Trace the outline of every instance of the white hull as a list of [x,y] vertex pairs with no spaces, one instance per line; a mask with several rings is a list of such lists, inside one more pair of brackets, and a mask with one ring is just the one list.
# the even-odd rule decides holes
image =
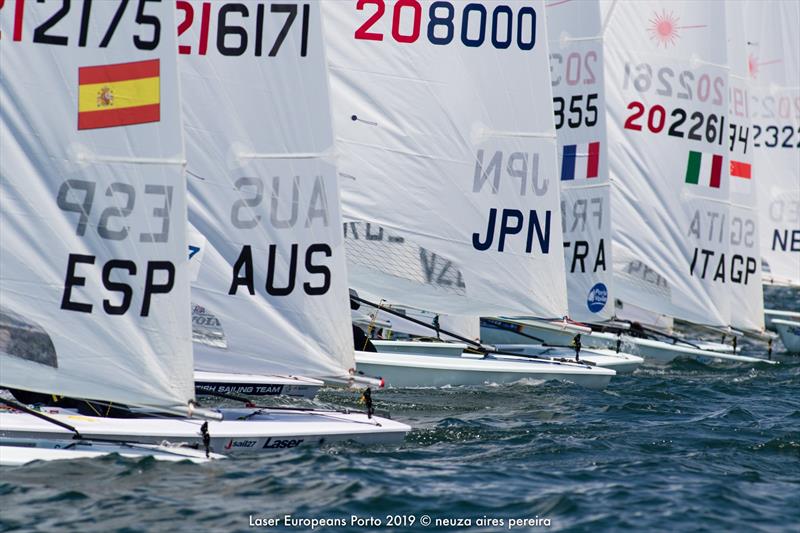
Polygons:
[[424,352],[425,354],[446,357],[460,357],[468,347],[466,343],[452,342],[412,341],[376,340],[371,341],[379,353],[417,353]]
[[174,462],[183,461],[188,461],[196,463],[203,463],[224,457],[217,454],[211,454],[208,459],[203,451],[190,448],[160,446],[156,445],[139,445],[104,443],[81,441],[67,442],[63,440],[29,439],[0,439],[0,466],[20,466],[36,461],[47,461],[89,459],[115,454],[128,458],[135,458],[151,457],[157,460]]
[[467,354],[455,356],[424,352],[424,348],[420,348],[421,353],[363,352],[356,352],[356,362],[359,370],[372,375],[381,376],[389,387],[431,387],[514,383],[521,380],[547,381],[554,380],[567,381],[590,388],[601,389],[606,387],[612,377],[616,374],[613,370],[572,363],[563,363],[536,361],[517,357],[496,355],[484,357]]
[[733,353],[733,346],[723,343],[711,341],[697,340],[699,341],[692,341],[697,347],[703,350],[707,350],[716,352],[727,353]]
[[[590,362],[598,367],[613,369],[617,374],[628,374],[633,372],[644,363],[644,358],[622,352],[618,353],[611,349],[596,348],[588,349],[582,348],[580,354],[580,361]],[[557,348],[531,344],[496,344],[495,347],[499,350],[555,359],[565,358],[574,361],[574,350],[566,348]]]
[[777,332],[776,326],[772,322],[774,318],[798,322],[800,322],[800,312],[797,312],[781,310],[765,309],[765,328],[769,330]]
[[789,353],[800,354],[800,320],[795,321],[777,318],[773,318],[772,323],[786,349]]
[[[441,356],[460,357],[466,348],[466,344],[454,342],[396,341],[378,341],[372,341],[379,353],[422,353]],[[644,362],[643,358],[634,355],[601,349],[581,350],[580,360],[599,367],[612,369],[618,373],[631,373]],[[542,346],[538,344],[519,343],[517,344],[495,344],[496,348],[502,351],[516,352],[525,355],[540,357],[551,360],[574,362],[574,350],[567,348]]]
[[[211,439],[210,451],[225,454],[245,451],[262,452],[348,441],[366,444],[389,444],[400,443],[411,428],[405,424],[381,417],[368,418],[366,414],[322,411],[300,411],[261,409],[219,409],[225,418],[221,421],[208,421],[208,429]],[[44,409],[48,415],[76,428],[85,439],[106,439],[147,444],[182,443],[202,449],[201,420],[181,418],[105,418],[77,415],[61,409]],[[70,440],[74,434],[67,430],[28,414],[16,412],[0,412],[0,437],[19,439]]]
[[319,380],[297,376],[281,376],[214,372],[195,370],[194,375],[196,394],[201,395],[211,393],[218,393],[255,396],[286,396],[313,399],[324,383]]
[[[707,362],[718,362],[775,363],[766,359],[699,349],[686,345],[669,343],[655,340],[603,332],[594,332],[580,335],[583,348],[604,348],[615,351],[619,341],[620,348],[627,353],[634,354],[644,358],[649,364],[667,364],[678,358],[689,358]],[[515,321],[521,333],[542,339],[546,344],[559,345],[570,345],[575,333],[562,330],[555,326],[545,325],[521,324]],[[481,335],[484,342],[500,343],[524,342],[525,337],[509,329],[500,329],[481,326]]]

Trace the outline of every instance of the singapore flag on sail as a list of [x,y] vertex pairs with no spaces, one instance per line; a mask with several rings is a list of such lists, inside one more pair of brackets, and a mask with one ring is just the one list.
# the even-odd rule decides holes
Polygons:
[[752,180],[752,166],[749,162],[737,161],[731,159],[730,164],[731,188],[731,192],[744,193],[742,194],[750,193]]

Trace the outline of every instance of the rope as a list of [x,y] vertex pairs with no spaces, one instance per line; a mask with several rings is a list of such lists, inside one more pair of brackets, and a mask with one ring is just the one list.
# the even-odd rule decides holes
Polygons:
[[87,400],[83,399],[84,403],[89,406],[91,410],[95,413],[96,416],[101,417],[103,417],[102,416],[99,411],[95,408],[93,404]]

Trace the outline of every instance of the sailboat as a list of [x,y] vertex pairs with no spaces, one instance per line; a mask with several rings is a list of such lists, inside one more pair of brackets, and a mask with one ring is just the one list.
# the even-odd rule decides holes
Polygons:
[[730,252],[733,262],[737,260],[746,266],[744,276],[730,288],[731,305],[730,326],[752,337],[771,342],[770,337],[765,334],[760,237],[759,232],[760,228],[757,179],[759,172],[758,164],[754,164],[754,143],[750,141],[754,134],[749,99],[750,81],[744,3],[726,3],[726,25],[729,72],[729,166],[731,211],[730,228]]
[[[654,2],[604,4],[604,67],[608,114],[608,145],[612,187],[611,202],[613,285],[616,320],[625,316],[652,317],[653,322],[674,318],[731,332],[730,287],[757,280],[757,265],[731,250],[729,227],[731,215],[728,169],[728,80],[725,41],[708,37],[725,35],[725,7],[723,3],[677,2],[667,6]],[[680,356],[718,361],[757,362],[761,359],[730,353],[712,352],[696,342],[678,337],[662,329],[638,322],[602,324],[581,339],[586,346],[624,347],[654,362],[666,363]],[[531,331],[553,343],[566,336],[555,324]],[[683,29],[678,21],[696,21]]]
[[[227,386],[239,376],[245,381],[260,377],[272,382],[272,388],[301,387],[314,392],[325,382],[354,383],[353,343],[349,319],[345,264],[324,53],[318,8],[305,5],[272,13],[261,43],[251,42],[251,49],[222,45],[206,52],[181,54],[180,61],[189,176],[190,261],[193,269],[192,293],[195,342],[195,366],[215,388],[205,392],[229,391],[218,375],[227,376]],[[201,38],[198,28],[190,28],[182,33],[180,43],[192,43]],[[264,14],[255,13],[252,30],[256,31]],[[202,9],[202,4],[188,3],[188,9]]]
[[[3,120],[3,305],[9,307],[2,324],[15,324],[3,332],[1,385],[17,389],[101,401],[110,412],[118,402],[131,407],[126,418],[94,416],[66,407],[41,407],[39,411],[18,405],[24,412],[0,412],[0,436],[6,441],[42,443],[84,440],[143,445],[176,442],[210,452],[274,451],[341,441],[373,443],[398,442],[411,429],[407,425],[365,412],[291,408],[200,409],[194,402],[190,291],[190,263],[187,252],[187,201],[176,44],[169,30],[142,46],[137,15],[111,3],[93,4],[94,20],[113,20],[119,44],[107,50],[99,46],[52,47],[24,40],[2,48],[4,93]],[[259,93],[246,83],[263,80],[263,71],[257,68],[230,73],[250,97]],[[307,35],[305,30],[286,39],[286,62],[296,61]],[[159,5],[152,10],[162,29],[174,26],[173,6]],[[318,7],[303,16],[309,35],[320,36]],[[33,25],[48,13],[39,6],[25,11],[26,24]],[[225,147],[234,146],[237,138],[223,128],[213,130]],[[343,277],[326,276],[332,290],[346,294]],[[284,319],[275,312],[260,328],[278,327]],[[208,91],[223,91],[224,79],[201,86]],[[42,73],[54,72],[56,64],[61,71],[45,84]],[[324,139],[324,120],[316,123],[317,139]],[[322,160],[314,167],[333,175]],[[314,61],[321,61],[321,48],[313,51]],[[338,229],[335,211],[327,214]],[[34,29],[25,25],[23,34],[31,35]],[[229,179],[228,173],[208,179]],[[224,209],[219,202],[207,208]],[[342,376],[347,371],[331,365]],[[42,110],[44,100],[53,107]]]
[[[381,2],[377,11],[368,4],[323,3],[335,132],[338,151],[349,280],[353,289],[385,299],[388,304],[459,316],[530,315],[560,319],[567,311],[556,167],[556,142],[550,103],[548,49],[542,1],[521,5],[489,1],[455,5],[425,1],[421,2]],[[430,350],[420,342],[414,352],[356,352],[358,370],[382,376],[392,386],[433,386],[515,381],[521,379],[562,379],[603,388],[616,372],[594,366],[507,353],[480,346],[477,353]]]
[[[759,197],[761,255],[764,266],[764,284],[788,287],[795,293],[800,292],[800,158],[797,153],[800,131],[800,116],[797,105],[800,98],[800,59],[799,54],[800,40],[792,25],[800,16],[800,10],[796,3],[771,1],[766,3],[751,2],[745,3],[748,62],[750,81],[748,106],[752,114],[754,133],[753,142],[755,165],[753,180],[758,185]],[[795,311],[767,309],[766,316],[767,327],[777,332],[789,352],[800,353],[800,313]]]
[[[603,51],[599,3],[555,2],[546,5],[555,125],[557,134],[560,166],[559,181],[561,195],[561,223],[564,236],[564,251],[569,313],[571,320],[582,322],[606,321],[614,317],[614,298],[611,255],[611,217],[610,213],[605,100],[603,88]],[[513,320],[493,318],[481,320],[481,338],[504,350],[525,350],[525,354],[541,352],[544,339],[534,329],[538,322],[523,318]],[[643,363],[643,358],[615,349],[582,349],[580,358],[613,369],[620,373],[631,373]],[[549,339],[551,344],[570,345],[576,336],[590,334],[592,329],[561,321],[556,330],[564,334],[558,339]],[[539,329],[550,327],[545,322]]]
[[[129,22],[98,36],[83,26],[79,36],[77,24],[61,24],[47,34],[49,7],[16,1],[13,32],[4,33],[0,56],[0,93],[3,103],[0,113],[0,331],[0,386],[21,390],[123,403],[173,415],[177,424],[190,424],[199,429],[205,419],[220,419],[221,415],[198,408],[193,395],[185,251],[185,189],[174,42],[167,32],[160,40],[133,24],[134,13],[128,13]],[[22,409],[0,411],[0,464],[23,464],[31,461],[92,457],[114,452],[127,457],[153,456],[159,459],[204,461],[204,453],[182,447],[143,444],[138,425],[114,442],[100,442],[69,424],[74,417],[33,412],[3,397],[2,403]],[[154,5],[148,16],[169,28],[174,19],[170,6]],[[94,21],[114,19],[114,3],[88,5]]]
[[[713,2],[675,3],[668,6],[645,2],[632,5],[616,5],[606,12],[609,106],[613,118],[611,159],[613,183],[614,262],[621,302],[698,325],[730,330],[741,325],[758,330],[758,297],[750,304],[756,311],[738,306],[743,299],[751,302],[752,290],[758,286],[759,266],[753,247],[739,241],[734,234],[736,224],[754,223],[752,208],[736,189],[738,168],[745,166],[742,139],[747,137],[746,117],[730,116],[729,107],[731,54],[724,38],[726,31],[728,5]],[[729,353],[718,355],[696,344],[686,356],[702,359],[755,362],[760,359]]]

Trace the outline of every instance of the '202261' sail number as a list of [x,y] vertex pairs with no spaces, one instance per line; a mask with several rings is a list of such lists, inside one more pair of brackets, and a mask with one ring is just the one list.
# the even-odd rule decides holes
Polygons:
[[[458,36],[465,47],[478,47],[489,44],[498,49],[507,49],[514,45],[525,51],[533,49],[536,42],[536,29],[537,15],[535,9],[529,6],[519,7],[516,11],[508,5],[497,5],[490,11],[483,4],[475,2],[463,4],[441,0],[430,3],[425,28],[426,39],[433,45],[450,45]],[[418,0],[399,0],[395,2],[391,13],[387,13],[385,0],[358,0],[356,6],[359,11],[373,10],[370,16],[355,30],[354,36],[356,40],[383,41],[386,35],[376,26],[386,14],[391,22],[391,38],[398,43],[413,43],[419,40],[423,27],[423,7]]]

